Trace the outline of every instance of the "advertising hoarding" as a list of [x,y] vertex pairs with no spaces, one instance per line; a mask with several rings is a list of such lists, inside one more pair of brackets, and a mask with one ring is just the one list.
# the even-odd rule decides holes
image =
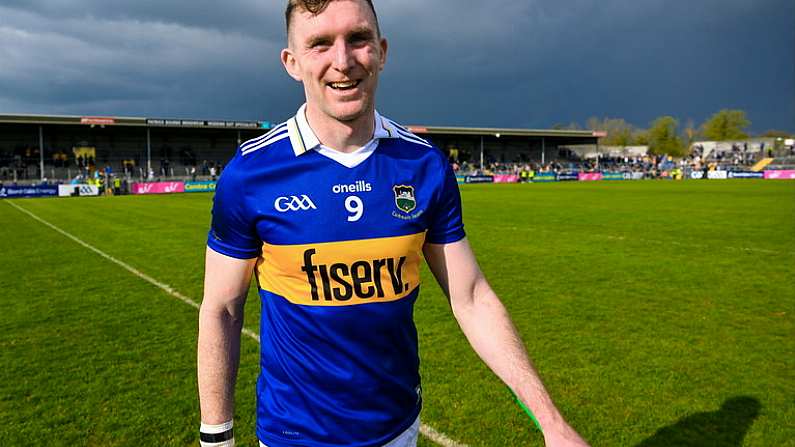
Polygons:
[[555,182],[558,180],[557,175],[553,172],[542,172],[540,173],[536,173],[532,180],[535,183],[551,182]]
[[492,176],[494,177],[494,183],[515,183],[519,182],[519,176],[517,175],[507,175],[500,174]]
[[579,172],[577,171],[573,171],[571,172],[561,172],[557,174],[557,180],[560,181],[577,181],[579,178]]
[[133,183],[132,188],[132,194],[159,194],[178,193],[185,192],[185,186],[183,182],[153,182],[149,183]]
[[625,174],[620,172],[603,172],[602,175],[602,180],[609,180],[613,181],[618,180],[622,180],[622,181],[626,179]]
[[96,185],[80,184],[68,184],[66,185],[58,185],[58,197],[96,196],[100,195],[99,194],[99,189]]
[[466,176],[465,179],[465,183],[493,183],[494,181],[494,176],[488,175],[478,175],[474,176]]
[[766,170],[763,175],[765,179],[795,179],[795,170]]
[[29,185],[25,186],[0,186],[0,198],[34,197],[53,197],[58,195],[58,187],[55,185]]
[[597,181],[602,180],[602,173],[580,173],[578,176],[578,180],[581,181]]
[[764,172],[744,171],[729,171],[728,174],[728,178],[764,178]]
[[216,187],[216,182],[208,181],[201,182],[184,182],[184,192],[208,192],[215,191]]

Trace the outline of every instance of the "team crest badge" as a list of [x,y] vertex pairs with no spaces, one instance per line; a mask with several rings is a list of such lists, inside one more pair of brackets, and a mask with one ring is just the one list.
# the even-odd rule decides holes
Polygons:
[[415,191],[413,186],[401,185],[394,185],[393,189],[395,196],[395,200],[397,208],[406,213],[409,213],[416,208],[416,204]]

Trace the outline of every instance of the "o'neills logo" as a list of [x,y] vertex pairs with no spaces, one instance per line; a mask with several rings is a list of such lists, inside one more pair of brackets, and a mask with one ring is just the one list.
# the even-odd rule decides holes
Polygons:
[[402,236],[295,245],[279,245],[264,243],[256,270],[258,283],[261,289],[277,295],[293,304],[309,306],[345,306],[376,303],[384,303],[399,300],[411,294],[420,284],[419,267],[421,263],[425,232]]
[[[312,258],[318,251],[314,249],[309,249],[304,252],[302,271],[306,273],[307,280],[311,288],[311,297],[312,301],[326,300],[348,301],[353,297],[364,299],[376,297],[381,298],[385,296],[385,287],[389,288],[393,295],[399,295],[409,288],[411,284],[403,283],[403,268],[405,267],[406,257],[365,260],[356,261],[351,264],[344,263],[324,264],[314,264]],[[383,280],[385,271],[390,279],[386,285]]]
[[350,184],[337,184],[332,187],[332,192],[336,194],[345,193],[351,193],[368,192],[372,191],[372,185],[368,182],[363,181],[365,180],[359,180],[354,183]]

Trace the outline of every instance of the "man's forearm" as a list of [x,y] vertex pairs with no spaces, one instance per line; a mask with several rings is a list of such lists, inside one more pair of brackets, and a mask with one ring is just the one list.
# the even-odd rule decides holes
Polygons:
[[218,424],[233,420],[234,414],[234,389],[239,362],[240,342],[240,334],[242,326],[242,312],[238,315],[233,315],[225,307],[207,306],[203,304],[200,309],[197,359],[198,369],[197,374],[201,413],[201,421],[207,424]]
[[565,422],[559,413],[531,362],[524,346],[504,306],[483,278],[474,287],[472,300],[451,300],[454,315],[473,348],[494,373],[510,387],[531,410],[545,431],[565,425]]

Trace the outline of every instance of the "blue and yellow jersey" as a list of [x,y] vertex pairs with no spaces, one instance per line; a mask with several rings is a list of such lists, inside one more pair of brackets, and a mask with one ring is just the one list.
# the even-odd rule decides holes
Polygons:
[[242,144],[220,178],[215,195],[208,246],[221,254],[242,259],[258,258],[255,272],[261,299],[261,371],[257,386],[257,436],[267,446],[382,446],[414,423],[422,406],[416,331],[411,314],[419,292],[422,248],[425,243],[446,244],[464,238],[460,199],[455,177],[445,156],[428,142],[376,113],[374,139],[356,153],[342,154],[322,146],[307,123],[303,106],[296,116],[262,136]]

